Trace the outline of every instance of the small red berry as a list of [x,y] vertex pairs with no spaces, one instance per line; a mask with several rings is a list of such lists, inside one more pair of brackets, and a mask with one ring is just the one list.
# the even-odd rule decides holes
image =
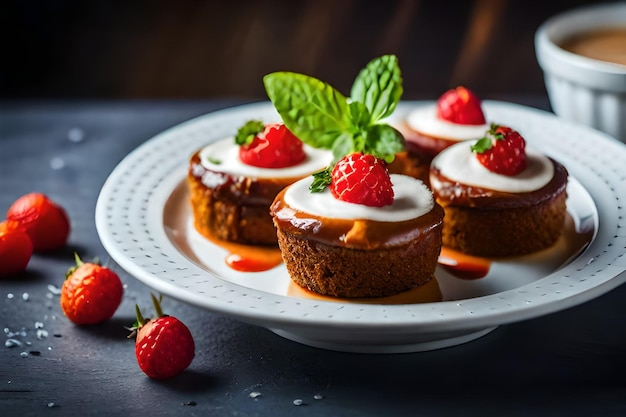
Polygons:
[[152,294],[152,298],[158,318],[148,320],[144,319],[138,306],[136,306],[137,322],[133,330],[136,330],[136,339],[135,352],[139,367],[148,377],[159,379],[171,378],[185,370],[191,363],[195,355],[195,344],[191,333],[185,324],[176,318],[163,314],[159,301]]
[[27,234],[19,228],[19,225],[13,221],[5,221],[0,223],[0,278],[12,276],[25,270],[33,252],[33,246],[31,241]]
[[241,145],[239,151],[239,156],[242,162],[249,165],[265,168],[283,168],[296,165],[305,159],[306,155],[303,149],[303,143],[291,132],[282,123],[270,124],[264,126],[258,122],[251,122],[264,129],[255,132],[251,136],[251,131],[247,131],[247,140],[237,142]]
[[486,120],[483,111],[481,107],[481,103],[477,96],[471,91],[463,86],[460,86],[447,91],[437,100],[437,117],[453,123],[469,125],[478,125],[485,124]]
[[513,176],[522,172],[527,167],[527,160],[525,150],[525,140],[518,132],[508,127],[493,124],[485,137],[476,142],[471,148],[480,163],[491,171],[502,175]]
[[332,171],[330,189],[333,196],[340,200],[353,203],[376,207],[381,207],[393,203],[394,195],[390,176],[384,161],[370,154],[353,153],[343,157],[337,162]]
[[96,263],[83,263],[76,254],[76,266],[69,270],[61,289],[60,304],[65,315],[76,324],[95,324],[103,322],[111,318],[121,303],[123,292],[123,286],[117,274],[109,268],[101,266]]
[[7,219],[18,223],[20,228],[24,230],[30,238],[35,252],[46,251],[57,249],[65,245],[70,231],[70,224],[69,219],[64,209],[46,196],[40,193],[31,193],[18,198],[10,207],[7,212]]

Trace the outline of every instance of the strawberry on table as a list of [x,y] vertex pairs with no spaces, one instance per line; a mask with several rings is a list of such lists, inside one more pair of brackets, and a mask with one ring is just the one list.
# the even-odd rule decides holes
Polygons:
[[481,125],[487,123],[479,99],[472,91],[462,86],[460,86],[447,91],[437,100],[436,112],[438,118],[454,123],[469,125]]
[[524,171],[527,165],[527,160],[525,150],[525,140],[518,132],[509,127],[495,124],[492,124],[486,136],[478,140],[471,148],[480,163],[491,171],[500,174],[510,176],[514,176]]
[[76,324],[96,324],[108,320],[115,313],[121,302],[123,294],[123,286],[117,274],[113,271],[94,262],[83,262],[76,254],[76,266],[71,268],[67,273],[66,278],[61,288],[60,305],[65,315]]
[[16,222],[19,226],[30,237],[35,252],[48,251],[60,248],[65,245],[70,231],[70,224],[69,219],[64,209],[45,195],[40,193],[29,193],[17,199],[10,207],[7,212],[7,219]]
[[151,294],[157,317],[145,320],[138,306],[136,306],[137,321],[130,337],[136,333],[135,352],[139,367],[147,376],[157,379],[164,379],[174,377],[186,369],[191,363],[195,354],[195,344],[191,333],[184,323],[174,317],[163,314],[159,300]]
[[0,223],[0,278],[4,278],[9,277],[25,270],[33,252],[33,246],[31,241],[27,234],[22,230],[16,222],[8,220]]
[[265,168],[282,168],[296,165],[305,159],[306,155],[303,149],[303,143],[281,123],[277,123],[264,125],[262,121],[249,121],[239,130],[235,138],[236,143],[240,145],[239,156],[242,162],[249,165]]

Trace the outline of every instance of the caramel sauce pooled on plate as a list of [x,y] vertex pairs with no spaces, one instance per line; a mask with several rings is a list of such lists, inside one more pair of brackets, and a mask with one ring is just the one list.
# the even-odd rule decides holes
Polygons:
[[226,264],[234,270],[241,272],[260,272],[269,270],[281,264],[282,264],[282,257],[278,247],[268,246],[258,246],[241,244],[219,239],[209,233],[204,233],[203,236],[208,239],[216,245],[221,247],[230,253],[225,258]]
[[439,265],[441,266],[457,278],[468,280],[483,278],[489,273],[491,262],[488,258],[472,256],[443,246],[439,258]]
[[395,295],[377,298],[348,298],[327,296],[318,294],[306,289],[291,281],[289,285],[287,295],[292,297],[305,298],[327,301],[368,304],[413,304],[420,303],[441,302],[443,299],[439,285],[435,276],[426,283],[422,285]]

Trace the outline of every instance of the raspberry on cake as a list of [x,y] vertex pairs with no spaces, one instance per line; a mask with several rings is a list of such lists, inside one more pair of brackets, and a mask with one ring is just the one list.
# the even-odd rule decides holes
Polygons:
[[533,149],[527,147],[524,139],[517,131],[505,126],[492,125],[485,137],[477,141],[459,143],[444,150],[431,162],[430,183],[437,202],[445,209],[445,220],[443,228],[443,245],[471,255],[490,257],[500,257],[526,254],[545,249],[553,245],[561,235],[565,221],[568,173],[563,165]]
[[300,163],[306,158],[306,154],[303,149],[303,143],[284,126],[284,124],[277,123],[265,125],[260,121],[250,121],[241,128],[235,138],[235,142],[240,145],[239,152],[239,158],[244,164],[263,168],[284,168],[296,165]]
[[284,187],[329,165],[332,159],[331,152],[305,145],[281,124],[266,124],[259,121],[250,121],[239,130],[235,138],[227,138],[210,144],[191,155],[187,180],[191,195],[190,200],[196,229],[205,236],[244,244],[277,245],[276,233],[268,210],[275,197]]
[[371,206],[380,207],[393,203],[394,197],[391,180],[384,161],[371,155],[358,153],[354,153],[343,158],[334,166],[331,175],[331,180],[330,189],[333,196],[338,199],[343,201]]

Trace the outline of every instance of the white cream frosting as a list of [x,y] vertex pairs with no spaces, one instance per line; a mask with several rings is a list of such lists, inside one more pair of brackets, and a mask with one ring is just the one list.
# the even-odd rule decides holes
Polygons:
[[248,165],[242,162],[239,157],[239,145],[235,144],[234,138],[230,137],[210,144],[201,149],[199,155],[202,166],[208,170],[226,173],[235,176],[243,176],[257,178],[294,178],[303,177],[327,167],[332,161],[332,152],[328,150],[314,148],[304,144],[303,147],[306,157],[304,161],[294,166],[281,168],[265,168]]
[[443,176],[460,183],[500,191],[517,193],[535,191],[546,185],[554,177],[554,167],[549,158],[532,148],[526,147],[527,161],[527,168],[516,176],[510,176],[494,173],[482,165],[471,150],[471,143],[462,142],[454,145],[444,150],[433,159],[432,165],[438,169]]
[[421,216],[431,211],[434,205],[434,200],[431,192],[422,181],[408,176],[397,174],[392,174],[391,179],[394,192],[394,201],[391,205],[380,207],[371,207],[364,205],[347,202],[334,198],[328,188],[321,192],[313,193],[308,189],[313,179],[312,175],[296,182],[288,187],[284,195],[284,202],[295,210],[304,212],[321,217],[344,219],[364,219],[383,222],[397,222],[410,220]]
[[489,124],[475,125],[465,125],[442,120],[436,116],[436,105],[428,105],[415,109],[407,115],[406,122],[413,130],[426,135],[455,141],[459,141],[477,139],[484,137],[489,128]]

